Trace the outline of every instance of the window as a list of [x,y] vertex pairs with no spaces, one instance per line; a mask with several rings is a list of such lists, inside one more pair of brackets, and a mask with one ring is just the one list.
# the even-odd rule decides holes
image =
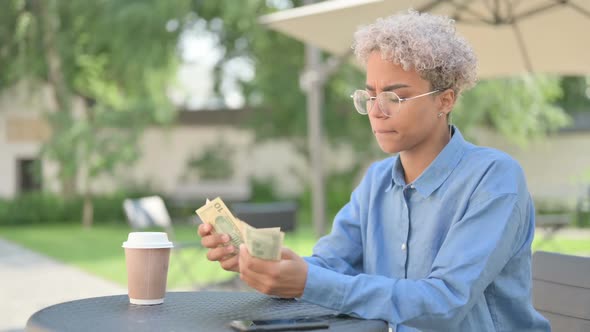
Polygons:
[[36,159],[17,159],[18,181],[18,193],[24,193],[38,190],[42,189],[41,164],[40,160]]

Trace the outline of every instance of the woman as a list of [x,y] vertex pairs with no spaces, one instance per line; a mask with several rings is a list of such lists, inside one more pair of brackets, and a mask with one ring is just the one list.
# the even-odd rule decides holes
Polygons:
[[497,150],[479,147],[465,141],[457,128],[449,124],[450,116],[459,94],[474,85],[476,80],[476,57],[466,41],[455,34],[454,22],[448,18],[411,11],[379,20],[357,31],[353,48],[358,59],[366,65],[366,88],[354,92],[353,101],[357,112],[367,115],[376,140],[383,151],[397,155],[373,164],[335,219],[331,234],[319,240],[311,257],[302,258],[284,247],[281,261],[265,261],[254,258],[242,246],[237,256],[232,246],[219,246],[229,243],[226,235],[212,235],[210,225],[200,225],[199,232],[204,246],[211,248],[207,255],[210,260],[219,262],[224,269],[238,272],[247,284],[263,293],[285,297],[294,297],[363,318],[386,320],[398,331],[550,331],[549,323],[533,308],[531,301],[531,244],[534,233],[534,209],[521,167],[511,157]]

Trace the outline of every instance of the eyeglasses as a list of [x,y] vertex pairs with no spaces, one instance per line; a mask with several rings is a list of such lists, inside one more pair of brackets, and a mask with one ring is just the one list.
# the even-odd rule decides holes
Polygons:
[[359,114],[366,115],[372,110],[377,100],[380,110],[385,116],[390,117],[400,112],[402,102],[433,94],[444,90],[439,89],[415,96],[407,98],[402,98],[392,91],[386,91],[382,92],[375,97],[373,97],[365,90],[357,90],[351,95],[356,109]]

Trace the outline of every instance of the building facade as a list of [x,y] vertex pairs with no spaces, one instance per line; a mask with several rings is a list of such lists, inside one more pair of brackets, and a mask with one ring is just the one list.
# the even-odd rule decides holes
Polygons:
[[[182,111],[175,124],[165,128],[147,128],[139,142],[141,157],[135,164],[120,167],[114,176],[104,176],[91,183],[92,191],[97,193],[113,191],[129,185],[141,186],[146,185],[168,195],[189,195],[206,182],[191,166],[191,162],[203,155],[220,147],[228,150],[231,173],[222,181],[242,187],[248,184],[250,178],[266,179],[272,178],[279,193],[288,196],[304,191],[308,167],[305,160],[287,140],[278,140],[260,143],[256,142],[253,130],[239,126],[251,114],[252,110],[217,110],[213,111]],[[25,92],[34,90],[26,86],[20,86],[0,97],[0,197],[9,198],[31,190],[41,189],[59,192],[60,185],[57,179],[57,166],[50,161],[41,159],[40,152],[43,142],[50,136],[50,129],[43,117],[43,112],[52,111],[51,92],[45,88],[35,89],[38,93],[33,96]],[[590,185],[590,124],[583,125],[589,119],[584,118],[575,120],[574,130],[565,130],[539,141],[532,142],[524,149],[511,144],[494,132],[483,130],[477,131],[477,144],[498,148],[508,153],[518,160],[524,169],[532,195],[537,199],[548,201],[562,201],[571,205],[582,195],[586,194]],[[354,163],[354,152],[344,146],[336,150],[326,147],[324,155],[326,172],[345,170]],[[78,181],[79,189],[85,188],[85,183]]]

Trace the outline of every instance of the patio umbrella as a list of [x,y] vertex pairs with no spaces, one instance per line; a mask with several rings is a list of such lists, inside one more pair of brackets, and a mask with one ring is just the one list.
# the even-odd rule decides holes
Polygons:
[[529,71],[566,74],[590,74],[590,40],[586,34],[590,31],[590,1],[586,0],[389,0],[332,0],[279,12],[261,17],[260,22],[273,29],[320,48],[335,55],[346,55],[350,50],[354,31],[361,25],[372,23],[376,18],[387,16],[411,8],[424,12],[446,15],[456,20],[458,33],[465,37],[473,47],[479,59],[479,77],[507,76]]

